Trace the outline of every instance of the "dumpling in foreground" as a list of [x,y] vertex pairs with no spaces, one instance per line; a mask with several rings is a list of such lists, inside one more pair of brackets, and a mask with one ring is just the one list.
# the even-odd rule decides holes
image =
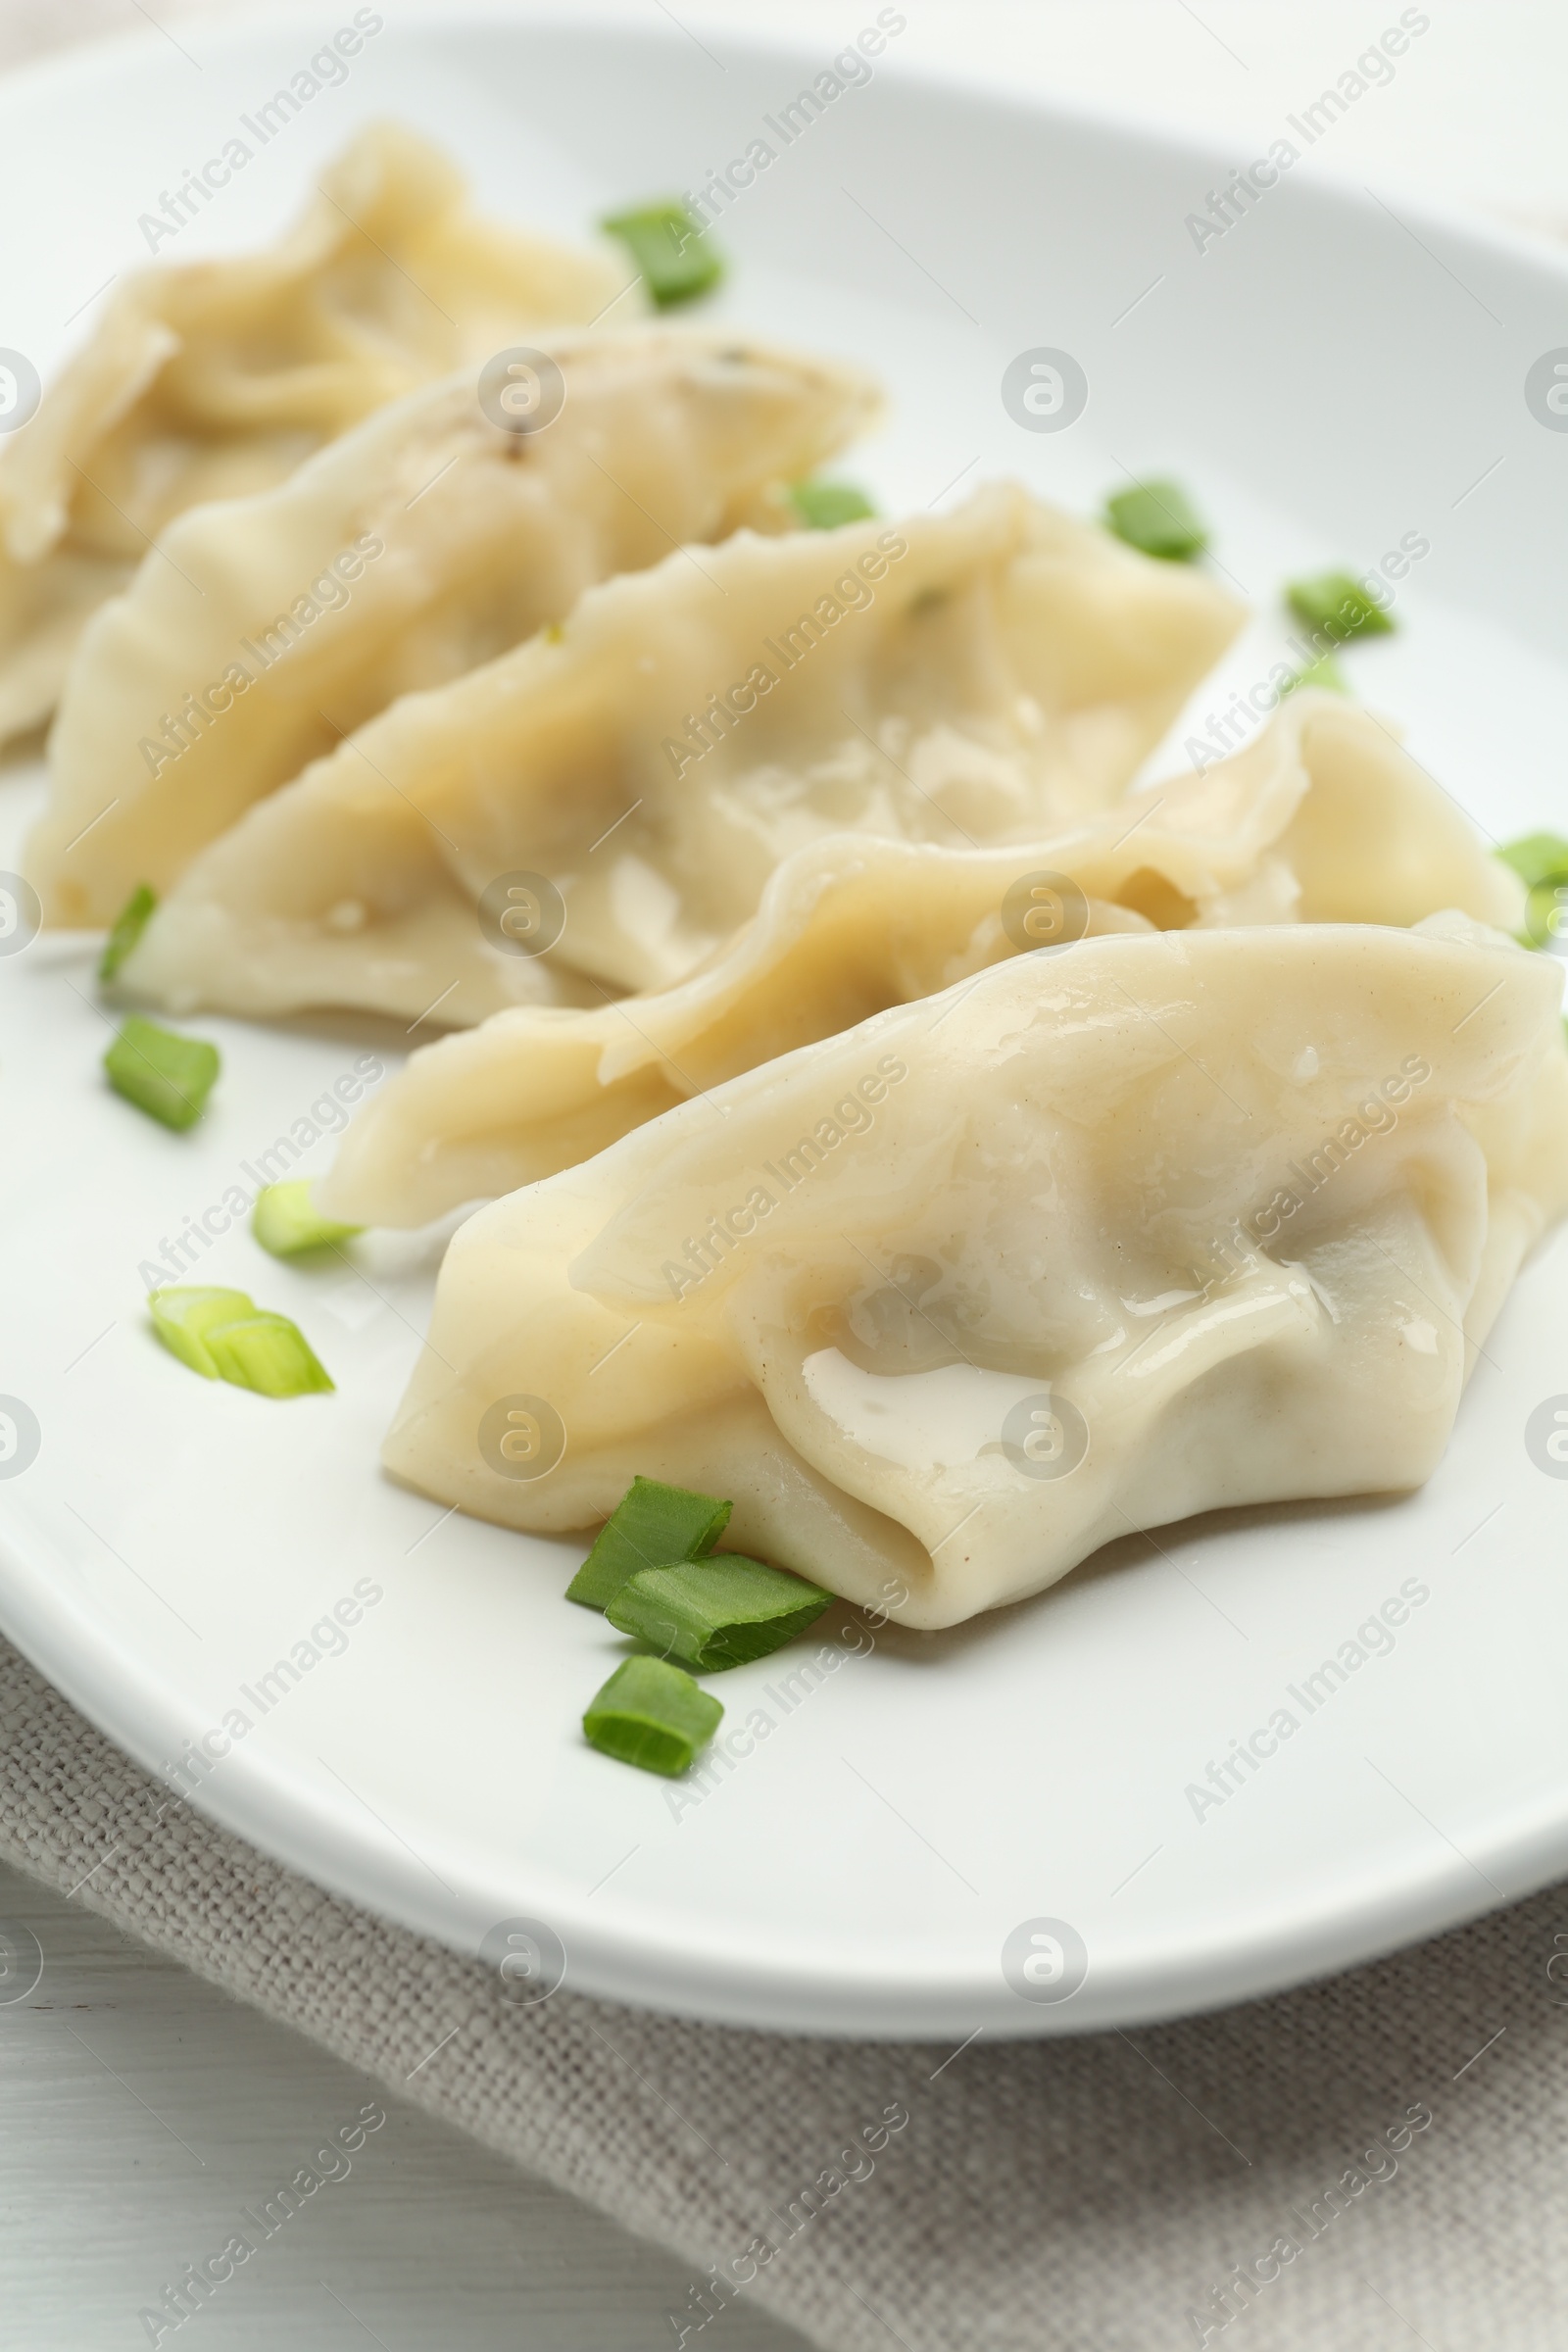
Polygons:
[[[1429,1476],[1449,1435],[1465,1375],[1530,1245],[1568,1204],[1568,1073],[1552,964],[1451,914],[1412,930],[1334,925],[1110,936],[1017,959],[714,1089],[574,1169],[492,1203],[458,1229],[443,1265],[429,1340],[383,1450],[395,1476],[473,1514],[529,1531],[573,1531],[606,1517],[637,1472],[736,1499],[728,1539],[867,1604],[896,1577],[908,1589],[901,1622],[937,1628],[1042,1590],[1109,1539],[1221,1505],[1400,1490]],[[486,1440],[498,1410],[529,1413],[542,1443],[514,1476]]]
[[49,387],[34,419],[0,451],[0,741],[48,715],[87,614],[123,584],[172,516],[200,502],[251,493],[282,479],[313,451],[389,400],[515,341],[522,326],[592,321],[613,304],[625,281],[609,252],[566,248],[483,219],[469,208],[462,175],[435,148],[404,126],[369,124],[321,174],[318,192],[295,226],[272,248],[233,259],[161,263],[121,279],[86,344]]
[[569,1167],[680,1102],[762,1062],[1035,947],[1119,929],[1209,927],[1272,921],[1412,923],[1446,906],[1508,930],[1522,921],[1523,887],[1379,719],[1328,693],[1295,697],[1255,743],[1202,776],[1169,779],[1066,831],[1016,849],[970,850],[834,835],[792,854],[770,878],[757,916],[698,971],[672,988],[578,1011],[520,1005],[424,1048],[354,1119],[316,1197],[325,1212],[363,1224],[415,1225]]
[[[73,664],[50,747],[52,801],[27,849],[27,871],[53,923],[109,923],[139,882],[164,893],[208,841],[397,697],[459,677],[565,614],[589,584],[659,562],[674,543],[718,539],[772,505],[768,492],[813,468],[867,422],[879,400],[859,371],[739,339],[654,327],[547,339],[564,393],[558,413],[527,432],[503,428],[482,411],[471,370],[381,409],[270,491],[194,510],[173,522],[125,594],[93,618]],[[380,794],[378,738],[342,754],[343,766]]]
[[[688,551],[587,594],[562,629],[439,691],[399,703],[205,854],[156,917],[122,975],[126,989],[174,1007],[201,1004],[251,1013],[345,1004],[416,1017],[438,1000],[443,1023],[468,1023],[512,1001],[598,1004],[608,994],[678,981],[753,911],[780,859],[826,832],[848,831],[958,844],[1034,838],[1054,820],[1112,799],[1241,623],[1241,608],[1196,572],[1137,556],[1104,534],[999,484],[951,513]],[[475,916],[484,895],[511,887],[565,929],[548,956],[507,953],[499,923]]]

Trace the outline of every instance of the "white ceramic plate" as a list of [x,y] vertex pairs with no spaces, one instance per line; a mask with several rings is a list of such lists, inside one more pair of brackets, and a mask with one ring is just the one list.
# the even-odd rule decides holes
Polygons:
[[[496,1951],[518,1920],[585,1991],[751,2025],[890,2034],[1049,2032],[1145,2020],[1274,1988],[1458,1921],[1568,1868],[1566,1487],[1526,1452],[1526,1418],[1567,1383],[1568,1245],[1542,1253],[1502,1316],[1438,1476],[1410,1498],[1222,1516],[1118,1545],[1044,1598],[937,1638],[823,1621],[840,1662],[786,1688],[810,1645],[724,1678],[729,1723],[764,1733],[693,1802],[586,1749],[576,1719],[621,1646],[604,1623],[561,1599],[576,1553],[460,1518],[383,1481],[376,1451],[427,1314],[435,1253],[384,1244],[325,1275],[286,1269],[230,1230],[199,1264],[300,1319],[339,1380],[337,1396],[279,1406],[193,1379],[148,1337],[137,1267],[203,1211],[368,1048],[394,1061],[387,1038],[346,1021],[258,1028],[212,1020],[225,1074],[201,1129],[171,1137],[104,1091],[90,942],[45,938],[0,962],[1,1389],[37,1418],[37,1458],[0,1483],[0,1625],[94,1720],[155,1769],[236,1710],[246,1718],[195,1801],[323,1884],[462,1949]],[[761,126],[829,62],[602,21],[554,25],[454,7],[431,21],[402,10],[164,255],[236,248],[273,230],[358,119],[395,111],[457,152],[493,207],[571,233],[611,202],[687,186],[762,135],[781,150],[726,220],[729,316],[879,366],[898,399],[897,421],[852,467],[892,506],[937,502],[999,470],[1086,509],[1132,468],[1177,471],[1217,521],[1217,555],[1262,615],[1165,755],[1278,658],[1280,579],[1309,564],[1372,563],[1410,533],[1431,543],[1398,591],[1402,634],[1348,657],[1358,687],[1410,727],[1413,748],[1496,836],[1563,819],[1564,438],[1526,407],[1525,372],[1562,334],[1564,269],[1551,252],[1323,182],[1307,156],[1202,252],[1187,224],[1234,159],[1113,124],[899,79],[899,42],[786,148]],[[0,340],[51,368],[96,288],[145,253],[137,217],[310,59],[328,22],[272,15],[266,24],[145,41],[48,68],[0,89],[0,191],[9,220]],[[1042,346],[1076,357],[1091,396],[1069,430],[1026,431],[1003,406],[1004,370]],[[1299,1728],[1221,1801],[1200,1808],[1189,1789],[1282,1707]],[[1021,1998],[1003,1968],[1007,1943],[1052,1993],[1053,1945],[1088,1964],[1069,1999]],[[15,764],[0,787],[0,862],[14,865],[37,772]],[[1422,1594],[1391,1636],[1356,1634],[1411,1582]],[[366,1580],[377,1595],[339,1642],[330,1613]]]

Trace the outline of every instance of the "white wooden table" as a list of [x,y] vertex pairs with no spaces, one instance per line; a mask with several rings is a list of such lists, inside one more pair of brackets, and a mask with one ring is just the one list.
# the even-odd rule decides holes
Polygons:
[[[368,2081],[29,1883],[0,1868],[0,1918],[25,1922],[47,1954],[39,2000],[0,2011],[0,2340],[21,2352],[98,2352],[150,2340],[137,2313],[226,2233],[376,2091]],[[674,2342],[666,2314],[684,2298],[687,2270],[413,2109],[388,2101],[388,2119],[336,2181],[180,2332],[204,2352],[382,2345],[385,2352],[640,2352]],[[900,58],[943,65],[956,79],[989,74],[1235,135],[1237,159],[1346,70],[1400,6],[1331,0],[1288,12],[1274,0],[909,0]],[[1568,227],[1568,153],[1561,127],[1568,22],[1559,0],[1501,0],[1461,8],[1434,3],[1432,28],[1397,78],[1338,126],[1332,167]],[[208,0],[0,0],[0,67],[72,36],[186,21],[227,5]],[[696,0],[678,10],[684,25],[743,21],[839,48],[876,10],[854,1]],[[714,2327],[713,2352],[784,2352],[801,2339],[738,2304]]]
[[[684,2305],[691,2271],[412,2107],[391,2100],[368,2079],[124,1937],[82,1909],[0,1865],[0,1922],[23,1922],[44,1950],[45,1971],[34,1997],[0,2009],[0,2339],[10,2352],[115,2352],[150,2342],[139,2317],[187,2265],[210,2256],[328,2139],[374,2100],[388,2119],[348,2162],[182,2328],[158,2339],[210,2352],[250,2352],[272,2344],[306,2352],[642,2352],[674,2344],[666,2313]],[[801,2339],[757,2313],[726,2311],[719,2352],[786,2352]]]

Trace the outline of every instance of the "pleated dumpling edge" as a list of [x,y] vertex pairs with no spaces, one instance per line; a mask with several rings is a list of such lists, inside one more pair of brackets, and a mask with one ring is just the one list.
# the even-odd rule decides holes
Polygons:
[[[1568,1075],[1554,968],[1461,917],[1446,914],[1412,930],[1338,925],[1111,936],[1018,959],[770,1064],[667,1113],[579,1167],[507,1197],[463,1225],[446,1254],[429,1340],[384,1448],[392,1473],[435,1497],[514,1527],[565,1533],[604,1518],[638,1472],[735,1498],[729,1539],[868,1604],[903,1586],[902,1622],[936,1628],[1042,1590],[1113,1538],[1222,1505],[1400,1490],[1429,1476],[1448,1439],[1468,1365],[1533,1240],[1568,1206]],[[523,1413],[539,1441],[518,1467],[484,1443],[507,1412]]]

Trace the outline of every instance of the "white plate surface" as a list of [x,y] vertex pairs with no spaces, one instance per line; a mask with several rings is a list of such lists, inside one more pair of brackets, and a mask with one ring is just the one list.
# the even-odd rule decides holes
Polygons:
[[[427,1316],[436,1254],[382,1241],[328,1274],[280,1267],[237,1228],[212,1244],[200,1269],[298,1317],[339,1380],[337,1396],[279,1406],[193,1379],[149,1338],[137,1266],[209,1206],[368,1050],[394,1066],[388,1036],[356,1023],[195,1024],[222,1046],[224,1078],[200,1130],[171,1137],[103,1089],[89,941],[45,938],[0,962],[0,1389],[37,1416],[38,1457],[0,1485],[0,1625],[93,1719],[154,1769],[236,1710],[249,1720],[199,1788],[202,1807],[323,1884],[468,1952],[505,1922],[543,1922],[582,1990],[742,2024],[888,2034],[1074,2031],[1211,2006],[1341,1966],[1474,1914],[1568,1869],[1566,1486],[1526,1451],[1526,1418],[1567,1384],[1568,1243],[1542,1251],[1503,1315],[1437,1477],[1410,1498],[1221,1516],[1116,1546],[1042,1599],[935,1638],[824,1619],[837,1666],[786,1690],[812,1644],[723,1679],[729,1721],[765,1733],[694,1802],[585,1748],[576,1719],[621,1648],[603,1622],[561,1599],[576,1551],[462,1519],[384,1481],[376,1450]],[[1347,658],[1358,689],[1408,727],[1412,748],[1496,837],[1568,818],[1561,776],[1568,583],[1560,553],[1568,438],[1530,414],[1525,372],[1563,337],[1565,269],[1548,250],[1331,184],[1309,155],[1201,253],[1186,222],[1239,157],[899,76],[896,34],[869,82],[840,96],[732,208],[725,316],[877,365],[898,401],[894,423],[849,466],[892,508],[949,500],[997,471],[1086,510],[1132,469],[1177,471],[1217,522],[1217,556],[1260,615],[1152,768],[1279,658],[1278,582],[1308,565],[1372,563],[1410,532],[1432,546],[1398,590],[1402,634]],[[580,15],[559,24],[461,8],[396,17],[164,254],[238,249],[276,228],[358,120],[391,111],[462,157],[491,207],[572,234],[612,202],[699,184],[829,61]],[[0,90],[0,184],[9,220],[0,340],[51,368],[106,279],[146,255],[137,217],[306,63],[339,20],[320,13],[180,36],[201,70],[159,37],[44,69]],[[1068,350],[1089,377],[1088,411],[1059,434],[1022,430],[999,391],[1007,363],[1041,346]],[[1068,2000],[1021,1999],[1002,1970],[1008,1936],[1040,1919],[1068,1923],[1088,1969]],[[1199,1808],[1191,1788],[1281,1707],[1298,1728],[1221,1802]],[[1311,1710],[1296,1692],[1412,1581],[1424,1595]],[[13,864],[39,778],[19,761],[0,780],[0,863]],[[366,1579],[378,1594],[339,1643],[330,1612]],[[266,1712],[254,1694],[279,1658],[305,1662]]]

